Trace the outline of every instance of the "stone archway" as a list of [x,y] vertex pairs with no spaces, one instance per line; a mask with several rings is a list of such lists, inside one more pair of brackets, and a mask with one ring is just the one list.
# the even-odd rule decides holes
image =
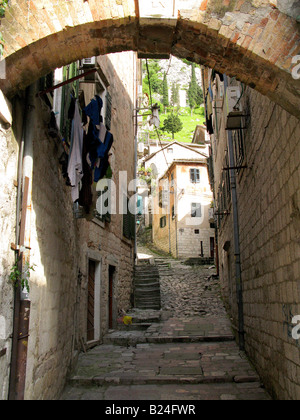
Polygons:
[[237,78],[279,104],[290,113],[300,118],[300,75],[295,77],[295,59],[300,53],[300,28],[295,17],[289,15],[293,1],[286,2],[261,0],[246,1],[242,0],[169,0],[162,2],[143,0],[57,0],[53,1],[29,0],[12,0],[1,23],[1,30],[5,43],[4,59],[1,64],[5,71],[5,77],[0,82],[0,87],[8,97],[14,96],[19,89],[23,89],[37,79],[55,68],[86,57],[128,50],[133,50],[143,54],[156,56],[170,54],[202,64]]

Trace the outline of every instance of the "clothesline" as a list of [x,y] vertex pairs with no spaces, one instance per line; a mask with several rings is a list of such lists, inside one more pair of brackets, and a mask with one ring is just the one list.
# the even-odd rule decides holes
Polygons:
[[38,92],[36,96],[41,96],[45,94],[49,93],[67,84],[69,84],[76,80],[77,80],[84,77],[88,75],[96,72],[98,70],[95,68],[83,73],[82,73],[79,75],[67,80],[49,88],[48,88],[45,90]]

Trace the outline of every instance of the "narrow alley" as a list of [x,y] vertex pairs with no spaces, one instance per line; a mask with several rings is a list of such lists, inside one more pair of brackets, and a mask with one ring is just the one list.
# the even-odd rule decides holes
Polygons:
[[141,263],[147,264],[147,258],[158,266],[160,276],[161,310],[135,309],[126,315],[132,316],[132,325],[122,325],[116,330],[112,330],[104,337],[103,344],[80,354],[78,363],[61,397],[62,400],[204,400],[271,400],[264,388],[259,377],[243,352],[239,350],[234,338],[232,327],[220,297],[219,285],[214,266],[189,266],[170,258],[159,257],[143,247],[138,255],[145,260]]

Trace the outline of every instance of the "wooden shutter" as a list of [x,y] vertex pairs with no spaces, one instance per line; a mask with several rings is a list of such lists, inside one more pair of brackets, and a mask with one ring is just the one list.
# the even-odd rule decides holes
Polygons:
[[127,197],[127,214],[123,214],[123,236],[128,239],[130,240],[135,238],[135,215],[130,212],[128,208],[129,199]]
[[108,130],[112,129],[111,128],[111,115],[112,103],[112,99],[111,95],[107,92],[106,97],[106,108],[105,121],[105,125]]

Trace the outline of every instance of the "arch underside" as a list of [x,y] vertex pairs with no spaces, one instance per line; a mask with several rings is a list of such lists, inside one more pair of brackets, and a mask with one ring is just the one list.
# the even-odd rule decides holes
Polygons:
[[[187,12],[181,11],[176,19],[141,18],[137,15],[86,23],[74,26],[67,26],[62,30],[37,40],[7,55],[3,61],[5,68],[5,78],[0,80],[0,88],[10,98],[39,78],[54,69],[83,58],[117,52],[133,50],[151,57],[169,54],[207,66],[237,79],[262,93],[300,119],[300,80],[292,77],[292,58],[300,53],[299,25],[294,19],[284,16],[284,21],[291,26],[288,32],[286,26],[280,32],[275,24],[276,31],[272,33],[272,44],[268,43],[269,37],[263,38],[262,23],[258,24],[249,25],[248,33],[252,33],[252,38],[244,33],[231,30],[218,19],[213,18],[206,22],[190,16]],[[261,36],[256,40],[256,33]],[[4,21],[3,19],[5,37],[5,18]],[[277,20],[281,15],[277,13]]]

